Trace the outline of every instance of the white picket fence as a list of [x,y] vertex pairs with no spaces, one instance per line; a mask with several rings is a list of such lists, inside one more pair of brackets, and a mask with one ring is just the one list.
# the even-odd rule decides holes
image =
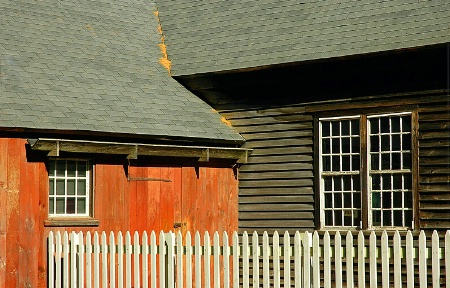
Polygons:
[[123,238],[121,231],[116,235],[111,232],[108,238],[105,232],[100,234],[66,233],[62,234],[50,232],[48,242],[48,255],[49,259],[48,274],[48,287],[175,287],[179,288],[204,287],[224,288],[235,287],[364,287],[443,287],[450,287],[450,230],[440,239],[435,231],[429,240],[422,230],[417,242],[409,231],[402,238],[397,231],[392,238],[384,231],[381,237],[372,232],[367,240],[361,231],[356,237],[349,232],[343,237],[338,233],[331,237],[328,232],[321,236],[316,232],[288,234],[281,236],[276,232],[271,236],[265,233],[261,237],[255,232],[250,236],[246,233],[240,236],[234,232],[230,243],[227,233],[223,233],[222,240],[216,231],[211,239],[208,233],[204,233],[202,242],[199,232],[195,234],[193,244],[189,232],[183,240],[182,234],[166,233],[160,232],[158,242],[155,232],[151,232],[149,240],[146,231],[141,235],[135,233],[133,239],[128,231]]

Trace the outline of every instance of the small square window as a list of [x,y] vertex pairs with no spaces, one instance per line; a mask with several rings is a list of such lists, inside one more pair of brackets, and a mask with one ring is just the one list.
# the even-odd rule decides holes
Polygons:
[[48,200],[49,207],[48,212],[51,217],[89,216],[91,209],[90,210],[91,198],[91,167],[88,160],[70,160],[58,159],[49,161],[49,202]]

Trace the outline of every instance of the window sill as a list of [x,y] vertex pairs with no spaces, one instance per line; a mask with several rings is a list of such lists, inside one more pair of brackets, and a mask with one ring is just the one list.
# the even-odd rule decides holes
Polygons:
[[100,221],[98,219],[90,218],[48,218],[50,219],[44,220],[44,226],[47,227],[95,227],[99,226]]

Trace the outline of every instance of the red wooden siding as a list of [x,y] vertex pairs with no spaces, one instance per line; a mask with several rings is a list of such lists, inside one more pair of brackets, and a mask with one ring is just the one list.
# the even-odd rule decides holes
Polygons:
[[[149,164],[129,167],[129,176],[166,179],[171,182],[155,181],[128,181],[122,164],[101,163],[99,160],[95,165],[94,217],[100,221],[99,227],[44,227],[44,222],[47,218],[48,184],[47,170],[44,163],[45,158],[35,159],[26,153],[26,140],[20,139],[0,138],[0,287],[47,287],[47,236],[49,231],[115,231],[136,231],[167,230],[187,232],[224,231],[231,232],[237,230],[237,181],[231,168],[201,167],[185,166],[181,163],[164,166],[160,164]],[[179,228],[174,229],[174,223],[182,223]]]

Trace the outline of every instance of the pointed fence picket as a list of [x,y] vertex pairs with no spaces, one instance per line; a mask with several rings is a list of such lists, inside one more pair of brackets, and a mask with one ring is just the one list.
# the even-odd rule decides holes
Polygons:
[[[435,232],[428,238],[422,230],[415,241],[410,231],[401,237],[399,231],[390,236],[384,230],[380,238],[372,231],[368,238],[361,232],[354,236],[350,231],[343,235],[338,232],[332,237],[327,231],[322,235],[307,232],[291,235],[287,232],[280,236],[277,231],[270,237],[266,232],[261,236],[255,232],[250,236],[245,232],[240,236],[236,233],[232,234],[230,246],[227,233],[223,233],[222,238],[216,231],[211,239],[208,232],[202,236],[197,231],[192,245],[190,232],[184,237],[179,233],[159,233],[159,238],[153,230],[149,240],[146,231],[141,235],[135,232],[132,238],[128,231],[123,238],[122,233],[74,233],[50,232],[48,242],[49,265],[48,270],[48,287],[54,288],[61,287],[153,287],[187,288],[198,287],[216,288],[243,287],[362,287],[370,285],[372,287],[450,287],[450,230],[443,237]],[[403,273],[402,277],[402,266],[406,268]]]

